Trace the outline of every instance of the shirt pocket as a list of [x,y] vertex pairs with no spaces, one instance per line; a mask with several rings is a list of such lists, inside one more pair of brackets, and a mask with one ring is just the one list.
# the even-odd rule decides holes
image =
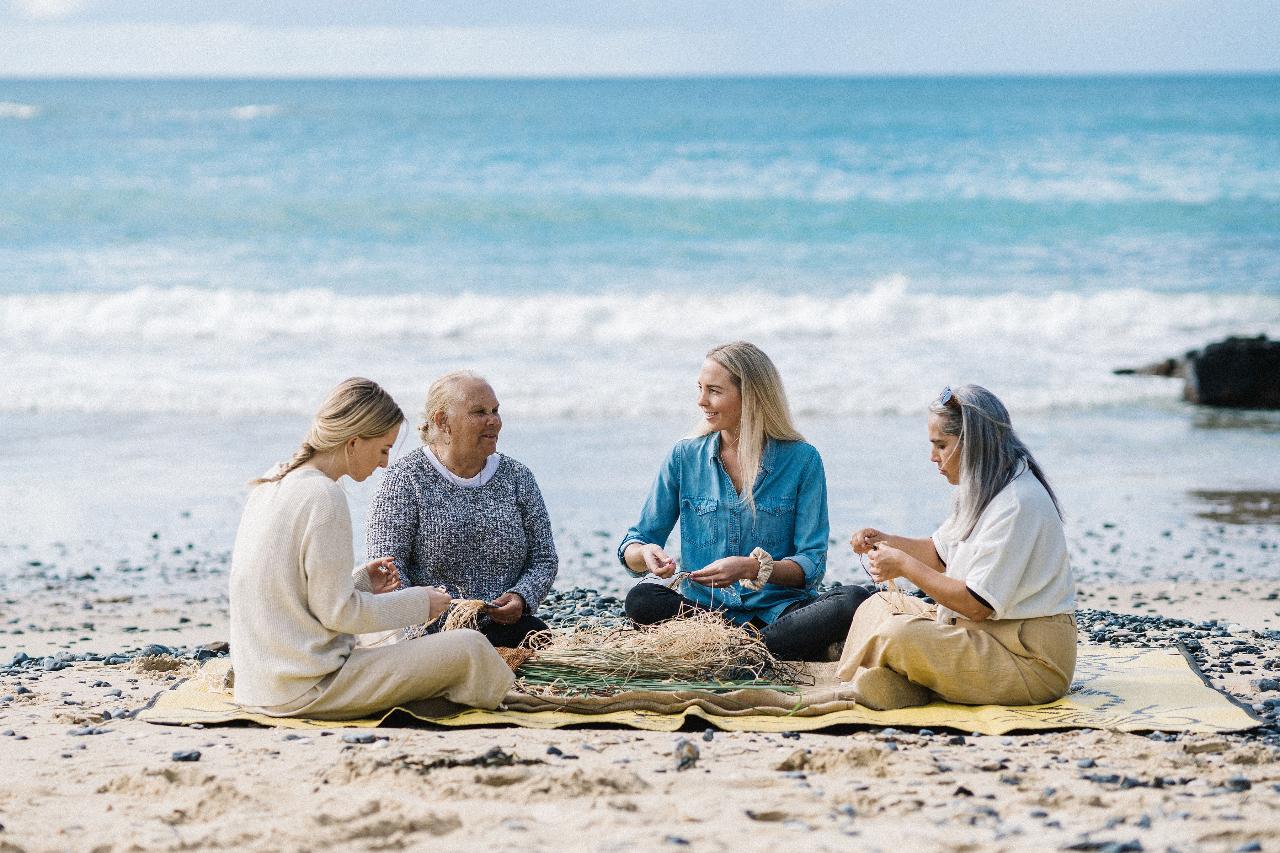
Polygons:
[[704,547],[717,547],[722,539],[719,516],[719,500],[711,498],[683,498],[681,502],[681,541]]
[[794,499],[782,498],[757,502],[754,523],[754,534],[755,544],[762,548],[775,558],[790,556],[794,546],[796,511]]

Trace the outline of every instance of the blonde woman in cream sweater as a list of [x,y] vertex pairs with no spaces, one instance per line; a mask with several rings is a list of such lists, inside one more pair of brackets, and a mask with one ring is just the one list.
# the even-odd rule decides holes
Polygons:
[[266,714],[327,719],[353,719],[409,701],[440,696],[461,704],[493,709],[513,683],[513,674],[481,633],[467,630],[450,631],[384,647],[356,648],[355,634],[394,630],[428,621],[450,606],[449,594],[431,587],[401,589],[392,560],[382,559],[354,569],[351,516],[338,480],[345,475],[359,483],[385,464],[405,416],[392,398],[373,381],[353,377],[338,385],[325,400],[297,454],[273,474],[258,481],[248,500],[235,541],[230,579],[230,638],[236,702]]

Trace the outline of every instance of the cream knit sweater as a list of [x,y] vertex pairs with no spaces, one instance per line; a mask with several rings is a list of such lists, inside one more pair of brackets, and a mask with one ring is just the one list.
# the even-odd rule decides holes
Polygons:
[[428,621],[429,591],[420,587],[373,595],[363,568],[351,569],[354,561],[351,518],[343,490],[318,469],[305,467],[293,470],[279,482],[257,485],[248,499],[234,545],[230,577],[230,642],[237,703],[266,708],[291,703],[329,674],[341,668],[355,644],[354,634],[393,630]]

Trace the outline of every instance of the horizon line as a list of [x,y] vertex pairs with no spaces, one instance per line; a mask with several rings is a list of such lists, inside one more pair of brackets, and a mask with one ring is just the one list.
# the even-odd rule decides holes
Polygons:
[[483,75],[459,74],[231,74],[130,73],[82,74],[8,74],[0,71],[0,82],[227,82],[232,81],[255,82],[620,82],[794,80],[1032,79],[1184,78],[1197,77],[1280,77],[1280,68],[1263,70],[1228,70],[1216,69],[1194,70],[1092,71],[957,71],[865,72],[703,73],[689,74],[671,73],[637,74],[627,73]]

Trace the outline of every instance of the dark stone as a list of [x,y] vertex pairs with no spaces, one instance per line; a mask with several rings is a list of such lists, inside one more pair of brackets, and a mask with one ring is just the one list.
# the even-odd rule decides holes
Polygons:
[[201,756],[201,752],[197,750],[190,750],[186,751],[174,751],[171,755],[171,760],[177,762],[196,762],[200,760]]
[[1092,758],[1084,758],[1077,761],[1077,766],[1083,769],[1088,769],[1096,766],[1096,761]]
[[143,647],[137,654],[142,657],[157,656],[174,656],[174,650],[164,645],[153,643]]
[[947,745],[958,746],[966,745],[966,738],[962,735],[954,735],[947,740]]
[[1226,789],[1236,792],[1243,792],[1251,789],[1252,785],[1250,780],[1243,776],[1238,775],[1232,777],[1227,780],[1226,785]]
[[563,755],[563,751],[556,746],[552,745],[546,749],[546,754],[554,756],[559,756]]
[[376,736],[372,733],[366,732],[345,734],[341,737],[343,741],[350,744],[373,744],[376,740]]
[[713,727],[707,727],[702,734],[702,738],[704,742],[712,742],[715,735],[715,731]]
[[1193,403],[1219,407],[1271,409],[1280,409],[1280,341],[1271,341],[1262,335],[1255,338],[1231,337],[1187,354],[1184,398]]

